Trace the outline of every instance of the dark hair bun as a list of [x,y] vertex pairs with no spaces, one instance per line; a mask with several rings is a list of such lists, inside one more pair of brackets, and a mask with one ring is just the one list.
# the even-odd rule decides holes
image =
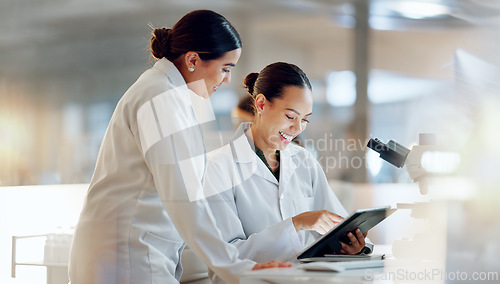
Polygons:
[[221,58],[226,52],[241,48],[241,40],[235,28],[221,15],[213,11],[207,10],[195,10],[185,15],[170,29],[165,28],[153,29],[153,34],[151,40],[150,47],[153,57],[158,59],[165,58],[171,61],[190,51],[197,52],[201,60],[211,60]]
[[166,57],[168,57],[169,49],[170,51],[170,42],[172,31],[171,29],[163,28],[158,28],[153,31],[153,35],[151,39],[151,50],[152,54],[155,58],[160,59]]
[[254,88],[255,83],[259,75],[259,73],[250,73],[245,77],[244,82],[245,87],[252,96],[253,96]]

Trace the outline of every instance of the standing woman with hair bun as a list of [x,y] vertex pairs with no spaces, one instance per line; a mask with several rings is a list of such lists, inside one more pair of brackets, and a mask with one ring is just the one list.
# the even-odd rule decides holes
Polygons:
[[70,254],[69,275],[72,284],[104,283],[178,283],[182,273],[180,259],[185,243],[213,270],[229,283],[237,283],[239,274],[245,270],[288,265],[281,262],[272,262],[260,264],[247,260],[239,260],[237,248],[222,241],[213,216],[202,194],[202,184],[206,164],[204,143],[195,106],[215,92],[221,84],[230,82],[230,73],[241,55],[241,42],[237,30],[222,16],[209,10],[198,10],[186,14],[170,29],[155,29],[151,41],[151,54],[158,60],[153,67],[143,73],[118,102],[101,145],[95,169],[75,233]]

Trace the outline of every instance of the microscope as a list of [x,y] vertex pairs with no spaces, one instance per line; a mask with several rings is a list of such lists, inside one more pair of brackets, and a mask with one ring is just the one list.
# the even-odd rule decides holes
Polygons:
[[428,193],[428,178],[431,174],[429,170],[433,172],[440,172],[435,166],[436,162],[441,162],[436,160],[436,153],[445,153],[444,149],[437,145],[437,139],[435,134],[419,134],[419,145],[413,146],[411,150],[392,140],[391,140],[385,144],[378,139],[370,139],[367,146],[373,150],[380,154],[380,158],[399,168],[406,166],[406,169],[411,179],[419,185],[420,192],[424,195]]
[[[435,180],[446,175],[458,167],[456,153],[449,152],[443,147],[438,145],[436,135],[434,134],[419,134],[419,144],[412,147],[411,150],[392,140],[386,143],[384,143],[378,139],[370,139],[367,146],[373,150],[380,154],[380,158],[399,168],[405,167],[411,179],[418,184],[421,195],[427,195]],[[411,210],[411,216],[416,223],[420,225],[416,233],[412,237],[394,241],[393,246],[393,254],[396,258],[403,259],[413,259],[438,261],[443,259],[442,248],[446,246],[445,242],[446,204],[438,200],[431,200],[427,202],[398,203],[398,209],[407,209]],[[448,166],[455,163],[455,166]]]

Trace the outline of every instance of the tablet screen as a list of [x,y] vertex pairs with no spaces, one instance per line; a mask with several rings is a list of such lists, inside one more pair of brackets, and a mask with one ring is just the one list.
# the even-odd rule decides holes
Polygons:
[[355,231],[358,227],[363,234],[382,221],[397,210],[386,207],[381,207],[379,208],[363,209],[357,211],[345,219],[340,223],[305,249],[297,258],[299,259],[309,257],[321,257],[327,254],[336,254],[341,250],[341,246],[340,242],[350,243],[347,234]]

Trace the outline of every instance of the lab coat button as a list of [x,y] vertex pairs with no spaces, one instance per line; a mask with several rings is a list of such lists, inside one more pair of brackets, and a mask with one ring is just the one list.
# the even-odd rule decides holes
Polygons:
[[284,198],[284,194],[282,194],[284,193],[280,194],[280,199],[283,199]]

